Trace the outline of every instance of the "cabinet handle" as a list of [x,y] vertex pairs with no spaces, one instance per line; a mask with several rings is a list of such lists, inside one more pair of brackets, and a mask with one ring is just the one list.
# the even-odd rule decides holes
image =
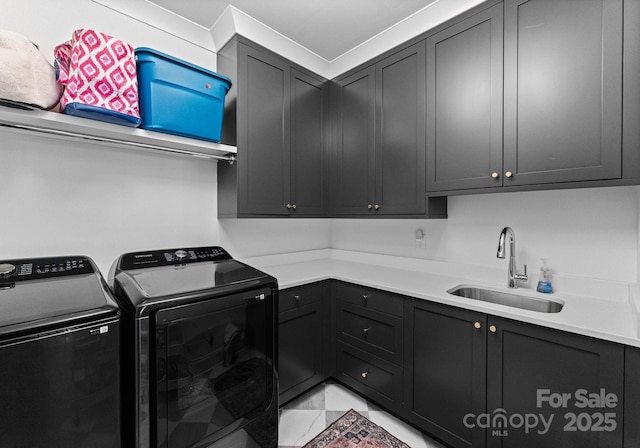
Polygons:
[[365,336],[367,335],[371,328],[372,327],[367,327],[363,329],[363,332]]
[[493,172],[492,171],[491,176],[494,179],[498,179],[499,177],[499,173],[497,172]]
[[474,323],[474,328],[479,329],[481,328],[481,322],[478,321]]
[[367,294],[363,295],[362,296],[363,303],[367,303],[369,296],[370,295],[365,295]]
[[507,178],[511,178],[513,175],[514,174],[510,171],[507,171],[505,174],[505,175]]
[[365,371],[361,373],[361,377],[366,379],[368,375],[371,372],[367,371]]
[[494,325],[491,325],[489,328],[490,332],[495,333],[496,333],[497,329],[498,328]]

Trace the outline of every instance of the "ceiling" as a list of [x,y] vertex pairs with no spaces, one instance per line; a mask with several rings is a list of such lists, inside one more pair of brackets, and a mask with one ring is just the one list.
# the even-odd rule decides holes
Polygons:
[[148,1],[210,30],[229,5],[233,6],[256,20],[328,61],[332,61],[387,29],[409,17],[433,3],[446,0],[245,0],[148,0]]

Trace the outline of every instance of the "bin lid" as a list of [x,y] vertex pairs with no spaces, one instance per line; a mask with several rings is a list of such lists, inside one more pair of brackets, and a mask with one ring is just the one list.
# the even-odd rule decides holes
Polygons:
[[183,60],[148,47],[139,47],[134,50],[137,58],[140,55],[151,55],[165,59],[172,62],[177,63],[190,68],[207,74],[217,78],[222,81],[228,84],[228,88],[230,88],[232,84],[231,79],[225,76]]

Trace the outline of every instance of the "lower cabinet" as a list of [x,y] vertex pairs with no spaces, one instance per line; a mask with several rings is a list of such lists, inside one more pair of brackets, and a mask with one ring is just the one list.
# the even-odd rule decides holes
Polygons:
[[[510,448],[545,447],[618,448],[622,446],[624,394],[624,346],[606,341],[490,316],[487,338],[488,355],[487,374],[487,412],[493,417],[502,412],[506,416],[504,428],[490,426],[487,435],[487,446]],[[523,424],[517,419],[522,416]]]
[[279,364],[280,402],[285,403],[331,376],[452,448],[566,448],[638,448],[640,441],[640,349],[584,336],[400,295],[341,281],[332,280],[281,290],[279,300]]
[[485,445],[485,429],[465,425],[464,418],[467,414],[479,415],[486,411],[486,316],[472,311],[450,307],[419,300],[406,299],[405,304],[405,414],[406,419],[428,433],[455,447],[480,447]]
[[279,294],[279,318],[278,353],[279,395],[280,403],[284,403],[324,380],[323,369],[323,350],[324,342],[322,320],[323,309],[322,304],[323,286],[321,282],[282,290]]
[[359,392],[367,398],[398,414],[402,411],[403,379],[403,297],[392,293],[343,282],[333,282],[332,297],[335,303],[336,321],[336,378]]
[[618,344],[424,301],[407,299],[405,306],[405,418],[453,447],[554,448],[572,447],[622,447],[623,417],[624,346]]
[[636,448],[640,446],[640,348],[635,347],[625,347],[625,384],[624,407],[624,448]]
[[337,371],[336,378],[340,381],[356,390],[368,399],[375,402],[389,410],[400,413],[402,404],[402,367],[360,350],[341,341],[337,341]]

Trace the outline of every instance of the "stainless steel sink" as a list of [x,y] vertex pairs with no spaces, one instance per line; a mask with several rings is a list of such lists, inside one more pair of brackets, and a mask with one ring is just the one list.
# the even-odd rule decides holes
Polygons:
[[564,304],[558,301],[512,293],[488,289],[467,285],[459,285],[447,291],[447,293],[460,297],[503,305],[509,306],[532,311],[548,313],[556,313],[561,311]]

